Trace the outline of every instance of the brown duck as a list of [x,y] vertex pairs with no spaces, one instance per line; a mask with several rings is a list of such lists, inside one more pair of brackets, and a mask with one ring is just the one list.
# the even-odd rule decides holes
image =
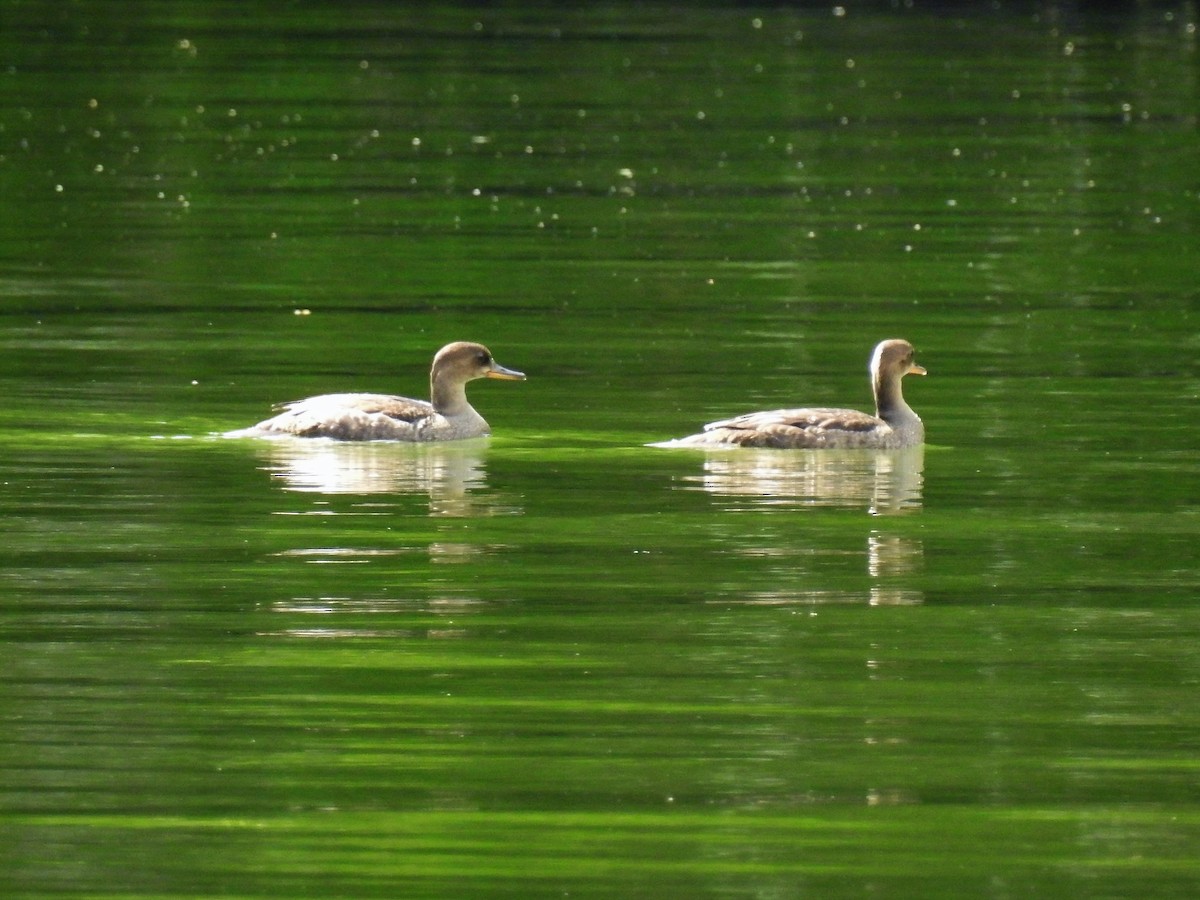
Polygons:
[[869,367],[876,408],[874,415],[848,409],[826,408],[784,409],[751,413],[707,424],[701,433],[654,445],[662,447],[713,447],[730,446],[795,449],[896,449],[920,445],[924,440],[924,425],[918,416],[903,399],[901,381],[908,374],[926,375],[926,370],[914,362],[914,347],[906,340],[890,339],[876,345]]
[[431,402],[390,395],[363,393],[327,394],[281,404],[282,412],[250,428],[228,433],[232,437],[266,437],[287,435],[348,441],[391,441],[424,442],[457,440],[484,436],[490,433],[490,426],[466,399],[466,382],[480,378],[524,380],[525,374],[499,365],[486,347],[478,343],[456,342],[444,346],[434,357],[430,374]]

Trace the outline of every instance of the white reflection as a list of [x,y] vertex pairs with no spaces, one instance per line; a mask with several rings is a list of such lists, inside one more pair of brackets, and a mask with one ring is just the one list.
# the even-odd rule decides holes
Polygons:
[[915,605],[923,602],[923,593],[906,586],[906,577],[918,574],[923,564],[923,545],[921,541],[904,535],[888,534],[872,531],[867,540],[867,571],[872,580],[869,601],[872,606],[893,605]]
[[[923,502],[923,446],[893,451],[849,450],[845,451],[713,450],[705,453],[701,474],[686,477],[684,481],[720,498],[742,498],[754,506],[828,507],[866,510],[871,516],[895,516],[919,512]],[[817,542],[809,546],[803,529],[789,530],[783,540],[776,529],[767,528],[757,536],[741,533],[726,551],[770,560],[780,586],[766,591],[746,592],[735,588],[746,604],[818,604],[867,602],[871,605],[911,605],[923,603],[923,592],[911,586],[923,563],[922,540],[896,531],[897,525],[870,529],[863,544],[848,548],[830,548]],[[867,587],[853,589],[818,587],[811,577],[811,560],[830,555],[864,555]]]
[[704,490],[719,496],[753,498],[757,504],[853,507],[865,506],[871,515],[907,513],[919,509],[922,502],[924,446],[894,451],[840,450],[803,451],[773,450],[713,450],[705,454],[702,474],[684,479],[698,482]]
[[442,516],[473,516],[515,511],[497,508],[495,498],[487,496],[485,459],[488,439],[432,443],[362,442],[342,442],[313,439],[280,438],[255,442],[267,462],[265,468],[290,491],[330,494],[426,494],[430,498],[430,514]]
[[[384,598],[357,599],[343,596],[319,596],[277,601],[270,604],[271,611],[285,616],[292,624],[273,630],[260,631],[259,634],[309,639],[387,638],[453,640],[469,636],[468,628],[458,624],[458,617],[484,604],[482,600],[465,597],[436,597],[427,601]],[[380,622],[410,621],[414,613],[436,616],[439,621],[418,626],[390,624],[380,628]]]

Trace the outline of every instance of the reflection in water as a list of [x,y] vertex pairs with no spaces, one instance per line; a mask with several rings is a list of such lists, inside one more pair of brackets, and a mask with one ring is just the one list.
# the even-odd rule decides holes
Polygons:
[[872,531],[867,540],[867,571],[872,580],[869,601],[872,606],[893,605],[914,605],[923,602],[923,592],[906,586],[905,577],[916,574],[920,571],[923,560],[923,545],[920,540],[901,535],[888,534]]
[[[263,467],[289,491],[329,495],[427,495],[430,517],[443,520],[519,513],[523,511],[487,489],[485,459],[487,439],[421,444],[389,442],[340,442],[323,440],[282,438],[254,442],[268,463]],[[457,626],[379,627],[379,616],[410,615],[415,607],[436,617],[458,615],[482,602],[474,597],[439,596],[431,600],[414,599],[407,590],[402,597],[389,597],[386,585],[377,596],[368,599],[337,594],[295,597],[270,604],[271,610],[290,622],[262,633],[313,639],[379,637],[459,638],[467,633]],[[441,522],[426,536],[396,544],[389,529],[378,531],[382,546],[364,546],[356,539],[354,544],[303,546],[277,552],[278,557],[293,557],[318,566],[379,564],[393,568],[389,560],[424,556],[430,563],[464,564],[501,549],[502,545],[458,539],[466,523]],[[389,515],[389,506],[376,498],[354,503],[352,515]],[[317,515],[338,515],[325,501],[318,501]]]
[[[463,597],[438,597],[425,601],[383,598],[360,599],[340,596],[300,597],[270,603],[270,610],[285,617],[291,623],[282,627],[260,631],[262,635],[309,639],[347,639],[370,638],[460,640],[471,634],[467,628],[457,624],[459,616],[483,605],[482,599]],[[303,619],[315,617],[314,622],[324,619],[340,624],[304,624]],[[377,625],[381,621],[402,623],[383,628]],[[413,623],[414,619],[423,620],[420,624]]]
[[291,491],[331,494],[428,494],[430,501],[430,514],[435,516],[464,517],[514,511],[496,506],[495,498],[486,495],[486,473],[484,460],[488,444],[487,439],[421,444],[386,442],[348,442],[282,438],[255,442],[269,461],[265,468]]
[[[684,480],[698,483],[703,490],[722,498],[748,498],[754,506],[806,506],[864,508],[873,516],[912,514],[922,507],[924,446],[894,451],[842,451],[716,450],[706,453],[702,473]],[[871,581],[866,598],[871,605],[905,605],[922,603],[923,593],[911,587],[911,577],[920,571],[923,558],[923,542],[910,536],[872,528],[866,539],[866,572]],[[779,579],[790,586],[741,596],[754,603],[835,602],[862,602],[861,591],[817,590],[806,584],[792,585],[801,574],[780,566]],[[743,547],[739,552],[756,557],[790,557],[818,552],[813,548],[781,547],[776,540],[771,546]]]
[[812,451],[748,450],[744,449],[711,451],[705,457],[702,476],[686,479],[699,482],[704,490],[719,496],[756,498],[756,503],[815,506],[856,507],[864,504],[871,515],[906,513],[919,509],[922,501],[924,446],[895,451],[830,450]]

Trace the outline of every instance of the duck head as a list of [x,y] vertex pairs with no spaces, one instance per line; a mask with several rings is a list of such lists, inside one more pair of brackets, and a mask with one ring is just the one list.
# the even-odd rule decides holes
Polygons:
[[443,347],[434,357],[431,373],[431,379],[435,384],[442,382],[463,384],[469,381],[484,377],[505,380],[525,380],[526,376],[521,372],[503,367],[496,362],[488,348],[479,343],[469,342],[454,342]]

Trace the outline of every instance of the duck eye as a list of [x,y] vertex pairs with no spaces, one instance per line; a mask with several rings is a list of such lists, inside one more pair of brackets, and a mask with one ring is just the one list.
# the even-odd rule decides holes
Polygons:
[[478,360],[481,365],[489,365],[491,361],[489,354],[482,352],[478,354]]

